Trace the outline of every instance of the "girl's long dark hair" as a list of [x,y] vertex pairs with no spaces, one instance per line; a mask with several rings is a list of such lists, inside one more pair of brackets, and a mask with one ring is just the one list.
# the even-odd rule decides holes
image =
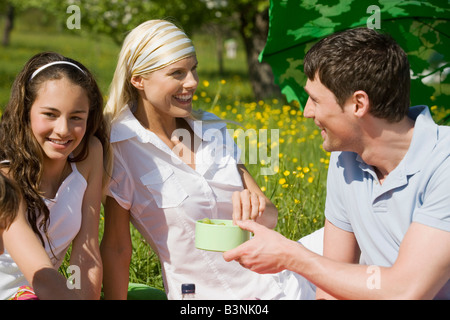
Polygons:
[[[9,175],[19,186],[26,204],[27,219],[33,230],[38,236],[44,246],[43,233],[49,241],[47,231],[50,220],[49,211],[43,199],[39,188],[43,171],[43,151],[34,136],[30,124],[30,111],[40,88],[45,81],[65,78],[84,89],[88,97],[90,106],[85,135],[73,156],[67,161],[78,162],[86,159],[89,151],[88,147],[91,137],[96,136],[103,145],[104,154],[109,152],[109,144],[103,114],[103,97],[92,74],[81,63],[52,52],[46,52],[35,55],[28,61],[13,83],[10,99],[3,114],[0,124],[0,155],[1,167],[7,167]],[[55,61],[67,61],[75,64],[82,69],[84,73],[73,66],[65,64],[57,64],[44,69],[31,79],[33,72],[42,66]],[[39,216],[44,217],[38,225]]]

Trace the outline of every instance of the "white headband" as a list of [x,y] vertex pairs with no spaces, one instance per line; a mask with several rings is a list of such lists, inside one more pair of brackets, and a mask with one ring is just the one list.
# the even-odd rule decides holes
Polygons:
[[145,32],[144,39],[140,39],[140,41],[136,41],[135,45],[130,48],[130,55],[128,59],[128,64],[131,68],[132,75],[136,71],[141,74],[157,70],[183,58],[188,56],[195,55],[195,49],[191,41],[184,32],[170,22],[165,21],[161,21],[151,27],[151,29]]
[[45,69],[53,65],[60,64],[65,64],[73,66],[79,70],[84,74],[86,73],[77,65],[71,62],[65,61],[56,61],[44,65],[40,67],[36,70],[34,72],[31,76],[30,79],[31,80],[40,72]]

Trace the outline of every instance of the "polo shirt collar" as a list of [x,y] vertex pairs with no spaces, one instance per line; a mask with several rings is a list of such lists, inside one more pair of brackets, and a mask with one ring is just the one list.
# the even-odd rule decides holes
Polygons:
[[[438,138],[438,126],[432,118],[427,106],[422,105],[411,107],[408,113],[408,116],[415,121],[413,136],[408,150],[404,157],[397,167],[393,170],[398,172],[399,183],[406,183],[407,176],[413,175],[425,167],[432,150],[435,148]],[[359,155],[356,155],[356,159],[360,164],[360,168],[365,171],[370,171],[372,170],[371,166],[365,163]]]
[[427,106],[422,105],[420,106],[411,107],[408,116],[414,120],[415,119],[414,131],[410,146],[402,162],[405,167],[405,173],[408,175],[412,175],[416,173],[426,166],[429,157],[436,145],[438,140],[438,126],[434,121]]

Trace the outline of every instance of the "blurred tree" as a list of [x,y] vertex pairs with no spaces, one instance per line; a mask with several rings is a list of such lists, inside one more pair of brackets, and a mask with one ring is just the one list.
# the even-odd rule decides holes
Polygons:
[[38,8],[54,17],[60,25],[65,26],[70,15],[65,10],[71,5],[78,5],[81,10],[81,29],[75,32],[90,32],[109,35],[117,44],[121,44],[127,32],[148,19],[166,18],[180,26],[190,35],[198,31],[204,26],[209,26],[216,38],[219,67],[219,72],[223,71],[222,62],[223,36],[233,30],[237,30],[242,37],[247,55],[249,77],[256,100],[280,94],[278,86],[274,84],[272,72],[269,64],[258,62],[258,56],[264,47],[268,31],[268,14],[269,0],[195,0],[188,3],[184,0],[63,0],[59,1],[49,0],[6,0],[19,10],[31,8]]
[[[281,96],[281,92],[278,86],[274,83],[274,79],[271,67],[266,62],[260,63],[258,58],[266,43],[269,26],[269,17],[268,12],[269,4],[269,0],[201,0],[207,4],[210,14],[207,20],[209,26],[213,28],[214,32],[223,46],[223,34],[230,30],[237,30],[242,38],[247,56],[248,72],[253,91],[256,99],[260,99],[269,98],[275,96]],[[219,55],[219,64],[222,58]]]
[[15,9],[12,3],[11,3],[7,1],[6,2],[2,2],[0,5],[0,12],[4,12],[5,14],[5,22],[2,43],[3,46],[8,46],[10,42],[10,34],[13,29],[14,23],[14,17]]

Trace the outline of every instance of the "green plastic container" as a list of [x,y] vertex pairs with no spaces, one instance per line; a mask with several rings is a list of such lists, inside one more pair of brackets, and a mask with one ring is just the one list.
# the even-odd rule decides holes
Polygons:
[[230,250],[250,239],[250,232],[246,230],[243,230],[239,227],[233,224],[232,220],[210,219],[211,223],[204,223],[202,219],[196,222],[195,237],[195,244],[196,248],[204,250],[223,252]]

